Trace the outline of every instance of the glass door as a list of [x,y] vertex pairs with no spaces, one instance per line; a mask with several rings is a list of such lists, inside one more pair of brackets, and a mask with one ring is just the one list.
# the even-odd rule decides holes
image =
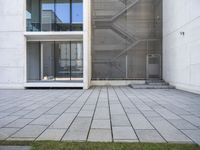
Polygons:
[[79,79],[83,78],[83,44],[80,42],[71,42],[71,79],[74,80],[81,80]]
[[82,80],[83,76],[83,46],[82,42],[63,42],[59,41],[61,42],[42,42],[41,45],[41,54],[40,52],[41,58],[40,66],[41,74],[41,81],[61,81],[78,80]]
[[70,54],[71,56],[70,47],[70,42],[56,42],[55,45],[55,60],[56,66],[55,64],[56,70],[55,68],[56,74],[55,72],[56,76],[56,80],[70,80],[71,73],[70,69],[71,71],[71,67]]
[[51,81],[55,80],[55,59],[54,42],[45,42],[41,43],[41,80],[44,81]]

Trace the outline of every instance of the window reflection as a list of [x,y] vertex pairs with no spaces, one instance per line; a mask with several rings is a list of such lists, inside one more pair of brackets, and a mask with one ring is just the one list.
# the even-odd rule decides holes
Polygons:
[[27,27],[27,31],[82,31],[83,17],[83,7],[82,0],[27,0],[27,9],[26,13]]
[[56,31],[69,31],[70,29],[70,0],[56,0],[55,9],[56,7],[56,14],[55,12],[56,16],[55,14],[56,18]]
[[72,3],[72,26],[73,30],[82,30],[83,16],[83,5],[82,0],[73,0]]
[[54,29],[54,23],[56,18],[55,13],[54,4],[54,0],[42,0],[41,3],[41,10],[42,8],[41,15],[41,25],[42,31],[53,31]]

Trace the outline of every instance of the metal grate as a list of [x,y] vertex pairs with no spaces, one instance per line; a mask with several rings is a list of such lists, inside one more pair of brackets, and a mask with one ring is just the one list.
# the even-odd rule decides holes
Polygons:
[[[93,0],[92,5],[92,72],[92,76],[93,80],[112,79],[147,79],[148,66],[147,59],[148,54],[161,54],[162,48],[161,40],[162,36],[162,0]],[[161,61],[157,62],[161,64]]]

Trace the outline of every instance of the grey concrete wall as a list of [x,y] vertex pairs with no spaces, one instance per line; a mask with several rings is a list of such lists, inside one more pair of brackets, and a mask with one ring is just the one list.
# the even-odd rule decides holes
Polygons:
[[24,77],[24,72],[25,64],[24,66],[25,58],[25,47],[25,40],[23,35],[24,29],[24,9],[25,5],[24,0],[0,0],[0,53],[0,88],[12,87],[14,88],[23,87]]
[[[164,79],[173,85],[175,85],[177,88],[193,92],[200,93],[200,0],[164,0],[163,5],[163,18],[164,16],[163,25],[163,75]],[[181,32],[184,32],[184,35],[181,35]]]

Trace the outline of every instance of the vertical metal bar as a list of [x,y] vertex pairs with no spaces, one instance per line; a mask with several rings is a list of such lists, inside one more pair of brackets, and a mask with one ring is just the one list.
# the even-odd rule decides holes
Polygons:
[[44,77],[43,70],[44,69],[43,64],[43,51],[44,53],[43,44],[45,44],[40,42],[40,52],[41,50],[40,57],[40,61],[41,75],[41,81]]
[[58,1],[54,0],[54,21],[53,25],[54,23],[53,31],[57,31],[57,25],[56,12],[56,6],[57,2]]
[[39,55],[39,65],[40,63],[39,68],[39,80],[41,80],[41,43],[40,40],[38,44],[40,45],[38,45]]
[[53,45],[53,54],[54,54],[53,58],[54,62],[53,60],[54,64],[54,79],[55,81],[57,77],[56,74],[56,68],[57,70],[56,63],[56,42],[54,40]]
[[72,31],[72,12],[73,14],[72,9],[72,4],[73,2],[74,1],[70,0],[70,31]]
[[128,79],[128,55],[126,55],[126,79]]
[[70,81],[72,78],[72,67],[71,64],[72,66],[71,60],[72,62],[71,55],[72,45],[71,47],[72,42],[70,40],[69,45],[70,43]]
[[41,4],[42,6],[41,0],[39,0],[39,31],[42,31],[42,7]]
[[146,80],[150,79],[149,78],[149,41],[147,39],[147,50],[146,63]]

